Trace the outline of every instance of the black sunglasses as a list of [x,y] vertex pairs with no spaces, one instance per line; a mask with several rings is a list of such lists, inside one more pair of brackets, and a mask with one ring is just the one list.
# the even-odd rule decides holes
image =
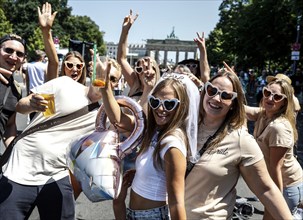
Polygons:
[[75,63],[67,61],[64,62],[66,67],[70,70],[71,70],[75,65],[78,71],[82,70],[83,66],[84,68],[84,63]]
[[206,82],[204,87],[205,87],[206,94],[210,97],[215,97],[218,93],[222,102],[223,101],[231,100],[231,101],[237,97],[237,93],[236,92],[232,92],[222,91],[216,87],[211,84],[210,82]]
[[113,83],[118,83],[119,81],[120,80],[113,76],[110,76],[110,81]]
[[285,94],[280,94],[274,93],[269,89],[265,87],[263,87],[263,95],[265,98],[269,98],[271,95],[274,101],[275,102],[279,102],[283,100],[285,98],[287,98]]
[[151,108],[155,110],[159,108],[162,105],[164,109],[165,110],[169,112],[169,111],[173,111],[178,105],[180,101],[177,99],[168,99],[162,100],[158,98],[153,97],[155,96],[150,95],[149,97],[148,95],[148,102]]
[[198,65],[196,64],[187,64],[185,65],[189,68],[197,68]]
[[17,56],[19,58],[24,58],[25,54],[24,52],[14,50],[14,49],[8,47],[4,47],[2,48],[4,52],[10,55],[13,55],[15,52]]

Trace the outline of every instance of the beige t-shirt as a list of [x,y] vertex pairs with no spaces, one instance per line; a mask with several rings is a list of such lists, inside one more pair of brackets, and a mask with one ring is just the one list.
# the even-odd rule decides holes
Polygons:
[[[231,131],[221,142],[216,149],[209,149],[205,152],[187,177],[185,185],[185,200],[187,219],[231,219],[236,197],[236,191],[235,187],[237,183],[240,173],[239,167],[242,163],[243,166],[249,166],[261,160],[263,157],[262,153],[254,138],[247,132],[247,128],[243,127],[240,129]],[[198,150],[202,147],[207,138],[203,138],[202,130],[204,134],[206,129],[200,127],[198,137]],[[206,131],[208,133],[212,132]]]
[[255,124],[254,135],[264,155],[265,160],[267,163],[270,159],[270,147],[281,147],[288,148],[285,157],[282,169],[283,187],[286,187],[298,184],[298,183],[303,182],[302,177],[302,169],[296,158],[294,157],[293,146],[294,148],[293,131],[291,125],[287,119],[283,117],[279,117],[272,121],[268,119],[262,114]]

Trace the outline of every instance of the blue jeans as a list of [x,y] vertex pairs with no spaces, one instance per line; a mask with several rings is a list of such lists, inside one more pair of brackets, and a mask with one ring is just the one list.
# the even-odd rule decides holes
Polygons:
[[284,188],[283,193],[283,195],[286,201],[291,212],[292,212],[293,214],[296,209],[298,204],[302,201],[303,201],[303,183],[300,183],[294,186]]
[[45,185],[37,186],[21,185],[10,180],[3,176],[0,180],[0,220],[7,220],[28,219],[36,205],[40,216],[40,220],[75,220],[75,204],[73,194],[73,190],[68,176],[57,181]]
[[161,207],[145,210],[134,210],[127,208],[127,215],[126,219],[129,220],[170,220],[169,212],[168,207],[167,205]]

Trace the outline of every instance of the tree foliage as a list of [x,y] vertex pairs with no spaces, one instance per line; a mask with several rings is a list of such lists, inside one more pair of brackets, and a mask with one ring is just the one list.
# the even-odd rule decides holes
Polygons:
[[[224,0],[220,6],[220,19],[214,30],[210,33],[207,45],[208,49],[209,57],[214,59],[215,63],[222,63],[223,60],[241,69],[253,68],[260,69],[264,68],[279,69],[285,69],[291,65],[292,61],[290,60],[291,44],[295,42],[297,32],[296,31],[297,15],[302,14],[303,5],[303,1],[293,0]],[[223,59],[221,54],[224,55]],[[301,35],[302,37],[302,28]]]
[[[52,29],[53,36],[60,38],[60,47],[68,47],[69,43],[69,39],[78,40],[82,40],[88,42],[96,42],[99,47],[100,54],[105,54],[105,49],[102,32],[100,31],[98,26],[87,16],[71,16],[72,8],[67,5],[68,0],[47,0],[52,6],[52,10],[58,12]],[[3,19],[0,20],[0,35],[3,27],[4,29],[7,25],[3,26],[6,17],[8,22],[13,26],[10,30],[8,25],[6,32],[14,32],[26,39],[29,46],[29,51],[36,49],[41,49],[42,37],[38,27],[39,27],[37,8],[42,6],[45,1],[43,0],[0,0],[2,9],[4,13]],[[2,18],[1,9],[0,11],[0,18]]]

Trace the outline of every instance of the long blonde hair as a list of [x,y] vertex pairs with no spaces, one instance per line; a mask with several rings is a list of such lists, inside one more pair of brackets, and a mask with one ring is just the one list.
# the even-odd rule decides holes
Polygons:
[[[268,84],[268,86],[273,84],[277,84],[280,85],[282,94],[286,95],[286,100],[285,98],[286,104],[281,107],[274,115],[273,118],[283,117],[287,119],[290,123],[293,130],[294,138],[294,142],[296,142],[298,138],[298,134],[296,126],[295,104],[294,101],[294,91],[292,85],[291,85],[286,81],[282,79],[276,79]],[[263,112],[265,115],[265,111],[263,108]]]
[[[160,152],[162,148],[160,144],[161,140],[166,137],[170,135],[174,135],[175,136],[180,137],[184,140],[186,145],[186,149],[189,149],[189,143],[186,134],[186,119],[188,115],[189,109],[189,98],[187,94],[186,89],[182,82],[176,79],[172,78],[168,78],[159,82],[154,89],[152,95],[158,91],[166,87],[170,87],[174,90],[176,98],[180,101],[176,111],[171,120],[163,129],[159,131],[157,142],[153,156],[154,160],[154,165],[156,168],[161,167],[162,169],[162,165],[160,157]],[[158,128],[153,113],[153,111],[149,105],[148,108],[148,117],[146,129],[145,133],[139,153],[140,154],[145,152],[149,147],[153,137]],[[176,130],[179,128],[182,134]]]

